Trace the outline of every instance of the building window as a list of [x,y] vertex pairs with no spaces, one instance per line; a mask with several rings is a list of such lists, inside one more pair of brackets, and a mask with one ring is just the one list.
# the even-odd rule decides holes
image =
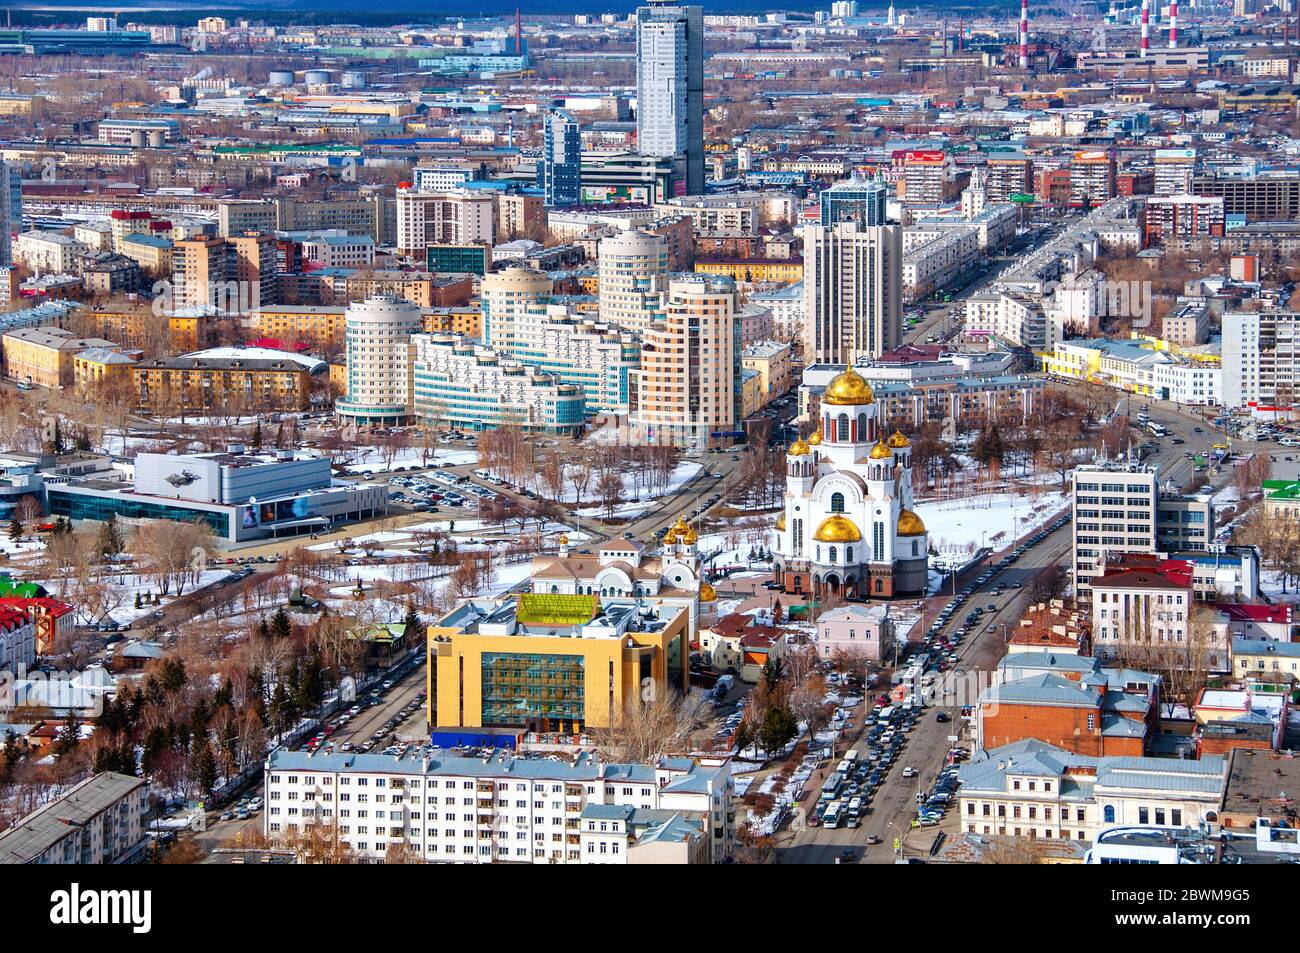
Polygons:
[[830,502],[830,511],[834,513],[843,513],[845,510],[845,498],[842,493],[836,492],[831,495]]

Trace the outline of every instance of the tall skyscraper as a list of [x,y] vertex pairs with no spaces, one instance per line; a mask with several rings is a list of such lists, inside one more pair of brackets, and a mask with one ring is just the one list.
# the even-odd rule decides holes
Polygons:
[[637,122],[638,152],[648,156],[685,156],[687,194],[703,194],[705,190],[703,138],[703,7],[663,2],[652,2],[637,9]]
[[863,226],[851,221],[831,226],[809,225],[804,228],[804,284],[806,327],[805,358],[808,363],[850,364],[860,357],[874,358],[898,345],[901,332],[902,274],[902,226]]
[[830,226],[843,221],[854,221],[865,226],[887,225],[886,210],[889,187],[882,181],[851,178],[820,192],[820,225]]
[[543,156],[537,167],[537,186],[543,191],[545,206],[562,206],[575,205],[581,203],[581,142],[579,125],[570,114],[561,110],[554,110],[547,114],[544,124],[544,145]]

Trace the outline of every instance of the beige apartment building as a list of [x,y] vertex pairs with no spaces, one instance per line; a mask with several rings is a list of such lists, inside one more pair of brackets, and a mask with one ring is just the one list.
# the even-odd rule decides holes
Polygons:
[[630,373],[631,404],[629,426],[637,438],[645,442],[700,448],[730,442],[740,426],[741,413],[739,323],[734,319],[738,306],[735,281],[723,276],[677,276],[668,282],[664,314],[644,328],[641,366]]
[[18,329],[5,333],[2,340],[4,371],[6,378],[57,390],[74,384],[74,358],[76,354],[91,348],[116,348],[115,343],[99,338],[79,338],[71,331],[55,327]]

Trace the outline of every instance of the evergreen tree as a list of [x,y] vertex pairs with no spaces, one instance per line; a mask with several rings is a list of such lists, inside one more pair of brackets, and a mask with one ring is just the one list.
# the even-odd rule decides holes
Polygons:
[[412,601],[408,601],[403,622],[405,629],[405,636],[409,644],[412,639],[416,638],[416,634],[420,631],[422,620]]
[[292,623],[288,614],[284,607],[282,606],[277,609],[271,620],[270,627],[272,636],[278,639],[288,639],[292,634]]
[[758,731],[758,739],[764,750],[770,753],[779,751],[797,735],[798,729],[797,719],[788,707],[783,704],[770,707],[766,713]]
[[80,742],[80,721],[75,711],[70,709],[58,731],[52,746],[54,754],[60,759],[75,752]]
[[184,663],[180,658],[171,657],[164,659],[162,666],[162,676],[161,680],[162,688],[168,695],[177,692],[185,685],[187,677]]
[[216,760],[209,742],[206,738],[196,739],[191,758],[190,777],[200,791],[206,795],[210,795],[215,787],[217,776],[217,767]]
[[233,685],[228,675],[222,682],[214,696],[213,703],[213,708],[218,709],[224,706],[233,706]]
[[116,513],[110,513],[109,518],[100,526],[98,538],[98,548],[101,555],[105,557],[113,557],[122,553],[124,545],[120,528],[117,522]]
[[9,527],[9,538],[15,543],[21,540],[24,532],[24,528],[22,522],[15,516],[12,520]]
[[16,733],[10,728],[5,735],[3,748],[0,752],[0,780],[6,780],[11,777],[21,757]]
[[143,770],[146,775],[151,775],[159,768],[159,760],[169,747],[169,743],[166,729],[161,725],[156,725],[146,734],[141,761]]
[[251,446],[256,449],[261,449],[263,442],[263,435],[261,422],[259,418],[255,424],[251,439]]

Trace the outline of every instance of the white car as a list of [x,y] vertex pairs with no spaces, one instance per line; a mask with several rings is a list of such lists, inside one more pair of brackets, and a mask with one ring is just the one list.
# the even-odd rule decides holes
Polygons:
[[905,778],[912,778],[917,776],[917,772],[915,768],[911,767],[905,767],[901,775]]

